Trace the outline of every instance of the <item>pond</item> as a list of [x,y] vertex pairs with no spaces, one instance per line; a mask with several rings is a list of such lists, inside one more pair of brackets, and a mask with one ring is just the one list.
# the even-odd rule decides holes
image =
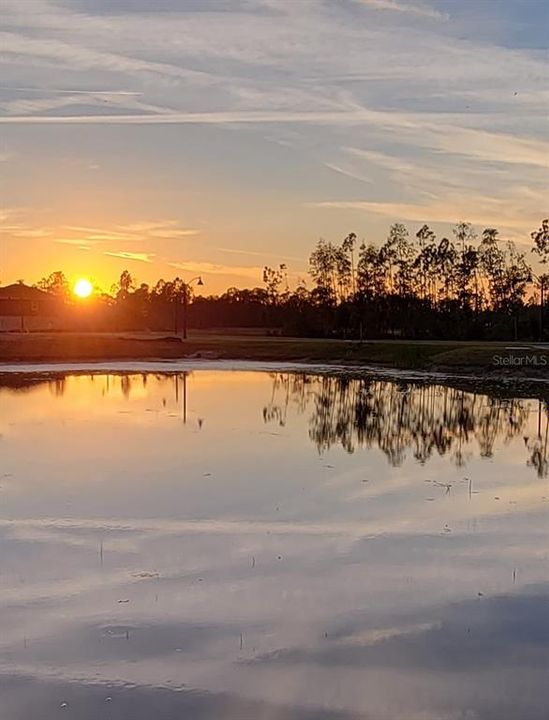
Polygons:
[[6,720],[94,719],[331,720],[546,720],[549,701],[549,462],[547,401],[467,391],[456,386],[369,375],[214,369],[176,372],[2,374],[0,382],[0,716]]

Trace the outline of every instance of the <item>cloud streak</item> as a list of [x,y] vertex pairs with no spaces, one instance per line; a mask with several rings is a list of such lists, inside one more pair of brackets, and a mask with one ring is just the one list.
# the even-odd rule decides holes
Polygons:
[[250,280],[257,285],[261,284],[262,280],[263,266],[241,266],[189,260],[185,262],[168,262],[170,267],[189,273],[194,273],[202,275],[231,276],[246,278]]
[[162,113],[154,114],[114,115],[33,116],[29,115],[7,116],[0,117],[0,123],[43,124],[180,124],[226,124],[297,123],[327,125],[351,125],[362,124],[375,116],[369,111],[344,112],[334,111],[312,111],[304,112],[280,111],[218,111],[211,112]]
[[103,253],[107,256],[118,258],[126,260],[148,263],[152,263],[155,257],[155,253],[136,252],[124,251],[106,251]]
[[448,20],[448,15],[440,12],[433,8],[426,5],[420,5],[409,2],[398,2],[395,0],[354,0],[358,3],[369,7],[376,10],[384,10],[414,15],[439,20]]
[[516,216],[505,199],[495,199],[483,197],[455,197],[457,198],[440,201],[435,201],[430,204],[344,200],[323,201],[311,203],[311,207],[330,209],[360,211],[366,214],[371,213],[382,216],[391,221],[411,221],[417,223],[435,223],[454,224],[465,219],[470,222],[481,227],[498,227],[516,231],[518,237],[522,237],[523,241],[528,240],[528,220],[532,228],[539,218],[537,213],[531,212],[526,215]]
[[[265,258],[274,256],[271,243],[281,241],[281,256],[305,257],[319,233],[341,234],[357,210],[369,236],[382,240],[389,219],[450,223],[456,218],[501,224],[518,235],[526,232],[534,217],[545,215],[549,144],[546,126],[549,66],[536,44],[540,25],[523,12],[521,33],[505,3],[463,13],[457,3],[450,22],[431,0],[347,0],[343,2],[254,0],[208,5],[207,13],[195,3],[163,0],[164,12],[148,13],[146,3],[107,3],[4,0],[0,42],[4,51],[4,87],[0,88],[1,132],[10,138],[10,166],[32,186],[33,168],[49,168],[75,191],[81,181],[74,168],[90,167],[90,156],[100,172],[86,174],[82,192],[89,198],[101,196],[107,171],[114,173],[129,208],[140,208],[125,224],[103,223],[85,202],[81,217],[64,218],[68,209],[42,177],[26,193],[17,182],[6,204],[20,206],[33,193],[60,218],[61,235],[90,247],[112,248],[147,263],[198,255],[193,238],[207,239],[211,267],[190,272],[230,273],[221,254],[236,243]],[[258,269],[236,266],[234,272],[256,284]],[[43,138],[68,137],[61,153]],[[295,213],[295,222],[286,223],[284,213]],[[23,131],[30,145],[16,144]],[[312,212],[311,208],[332,209],[333,213]],[[87,153],[78,138],[85,133]],[[37,228],[50,222],[37,217]]]

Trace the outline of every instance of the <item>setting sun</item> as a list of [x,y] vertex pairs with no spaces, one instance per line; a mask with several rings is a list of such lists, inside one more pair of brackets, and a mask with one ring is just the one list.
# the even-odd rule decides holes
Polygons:
[[92,284],[89,280],[85,278],[80,278],[75,284],[73,290],[75,295],[80,298],[86,298],[90,296],[93,292],[93,288]]

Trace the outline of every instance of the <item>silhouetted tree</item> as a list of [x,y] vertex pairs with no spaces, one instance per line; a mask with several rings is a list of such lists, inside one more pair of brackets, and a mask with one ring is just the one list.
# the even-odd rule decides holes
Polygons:
[[70,286],[66,277],[62,271],[55,271],[48,276],[40,280],[36,285],[37,288],[61,298],[68,299],[70,295]]
[[541,224],[540,228],[536,231],[532,232],[531,236],[535,246],[533,251],[540,256],[540,261],[544,264],[549,263],[549,219],[544,219]]
[[[188,305],[189,324],[201,327],[261,327],[271,332],[323,337],[366,338],[400,337],[417,338],[531,338],[543,336],[543,302],[549,287],[549,274],[535,273],[513,243],[501,238],[496,228],[484,228],[479,241],[473,226],[460,221],[453,229],[453,238],[437,238],[433,230],[424,223],[412,237],[401,222],[391,225],[386,241],[380,246],[362,242],[355,257],[357,234],[349,233],[339,244],[320,238],[310,255],[309,268],[314,285],[309,291],[303,282],[294,290],[289,290],[287,265],[265,266],[261,277],[265,286],[248,289],[230,288],[220,295],[193,297],[191,290],[182,278],[160,279],[153,286],[139,285],[126,269],[109,295],[103,295],[96,299],[102,313],[100,322],[107,327],[161,329],[173,327],[181,306]],[[544,267],[549,264],[549,220],[544,219],[537,231],[531,233],[534,253]],[[37,283],[42,289],[69,298],[68,282],[62,272],[56,272]]]

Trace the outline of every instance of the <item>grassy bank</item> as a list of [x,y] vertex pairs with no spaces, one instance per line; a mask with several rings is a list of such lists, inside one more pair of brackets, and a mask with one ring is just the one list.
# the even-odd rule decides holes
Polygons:
[[[351,341],[261,337],[250,335],[219,335],[194,333],[188,340],[168,336],[129,334],[83,334],[39,333],[0,335],[0,362],[58,362],[171,359],[195,358],[326,363],[362,364],[404,369],[448,371],[467,374],[480,373],[518,376],[549,377],[549,350],[531,346],[488,343],[377,341],[360,343]],[[537,357],[537,365],[527,362],[528,357]]]

